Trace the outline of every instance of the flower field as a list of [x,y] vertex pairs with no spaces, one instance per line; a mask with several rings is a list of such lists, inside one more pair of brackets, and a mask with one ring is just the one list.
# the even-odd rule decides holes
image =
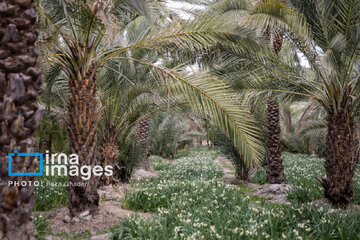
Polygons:
[[[208,152],[203,149],[197,152],[192,151],[190,156],[181,158],[174,162],[163,162],[159,157],[152,157],[154,169],[163,171],[159,178],[133,183],[123,202],[123,206],[128,209],[155,213],[152,219],[144,219],[140,217],[129,217],[118,226],[111,229],[113,239],[177,239],[334,239],[360,239],[360,213],[354,210],[350,211],[335,210],[325,207],[316,207],[303,203],[322,197],[322,191],[315,177],[320,178],[323,174],[322,166],[323,160],[302,155],[284,154],[285,170],[289,183],[296,185],[295,189],[289,194],[290,206],[267,203],[263,198],[246,196],[248,189],[222,183],[219,179],[223,173],[213,161],[219,153],[214,150]],[[357,192],[359,196],[359,170],[355,179]]]
[[[323,197],[323,189],[320,183],[316,178],[320,179],[325,176],[324,163],[324,159],[321,158],[311,157],[305,154],[297,154],[283,153],[285,172],[287,179],[289,183],[295,186],[294,190],[289,193],[288,198],[291,201],[295,203],[304,203],[312,201]],[[354,179],[355,198],[353,202],[355,204],[360,204],[360,169],[358,166],[358,170],[355,172]]]

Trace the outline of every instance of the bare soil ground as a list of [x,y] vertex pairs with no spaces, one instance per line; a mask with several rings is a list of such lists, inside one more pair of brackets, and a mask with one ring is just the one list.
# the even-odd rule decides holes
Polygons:
[[108,186],[99,188],[100,202],[99,210],[94,215],[89,215],[89,214],[82,218],[72,219],[69,218],[69,211],[66,207],[52,211],[41,213],[49,219],[50,226],[52,226],[51,233],[54,235],[47,238],[52,240],[65,239],[62,237],[56,237],[65,234],[71,236],[82,233],[89,233],[93,236],[87,239],[96,240],[105,240],[111,237],[104,233],[104,230],[119,223],[121,219],[131,215],[139,215],[145,218],[152,218],[151,214],[127,210],[122,208],[121,198],[123,199],[129,186],[127,183],[115,186]]
[[150,178],[157,177],[158,177],[159,173],[153,170],[149,171],[147,171],[143,169],[139,169],[135,171],[132,176],[132,180],[137,180],[137,181]]

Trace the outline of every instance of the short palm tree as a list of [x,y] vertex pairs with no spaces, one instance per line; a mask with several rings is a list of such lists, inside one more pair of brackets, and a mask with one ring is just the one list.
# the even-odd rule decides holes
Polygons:
[[[38,33],[36,22],[37,16],[33,1],[7,1],[0,2],[0,17],[1,21],[0,32],[0,143],[0,197],[1,201],[0,210],[0,239],[22,239],[27,240],[34,239],[32,216],[32,209],[36,198],[33,185],[21,186],[12,186],[7,183],[11,181],[35,181],[35,176],[8,176],[8,154],[15,151],[27,153],[36,152],[35,146],[35,140],[32,135],[39,125],[42,109],[37,103],[38,99],[38,92],[43,80],[40,67],[37,61],[39,53],[36,44]],[[33,157],[21,157],[15,156],[12,160],[11,169],[13,173],[28,173],[37,172],[39,161]]]
[[[102,71],[99,76],[101,76],[100,87],[101,110],[102,114],[98,127],[100,140],[98,163],[104,167],[110,164],[113,168],[114,172],[114,176],[102,176],[100,179],[100,185],[108,185],[122,180],[120,176],[121,171],[131,172],[131,169],[121,169],[118,163],[120,154],[119,141],[124,141],[129,138],[132,129],[144,119],[147,119],[168,106],[168,99],[162,99],[154,93],[151,88],[142,85],[138,83],[130,86],[127,81],[117,81],[112,79],[113,83],[109,85],[109,79],[120,76],[108,71]],[[143,159],[135,163],[131,167],[143,164]],[[172,106],[176,104],[175,99],[171,99]]]
[[[153,85],[154,89],[158,87],[150,67],[135,61],[130,61],[126,63],[118,64],[120,73],[127,77],[128,81],[124,82],[128,84],[124,87],[135,84]],[[136,136],[140,146],[142,154],[140,163],[138,167],[143,169],[147,171],[151,171],[150,158],[150,118],[141,118],[137,123],[137,132]],[[151,23],[144,17],[140,17],[130,22],[126,27],[126,33],[125,40],[130,44],[134,44],[140,38],[144,36],[144,34],[149,34],[148,30]],[[159,56],[156,51],[153,50],[151,51],[138,48],[128,52],[128,56],[139,61],[144,61],[154,63],[159,60]]]
[[[114,60],[122,62],[135,62],[149,67],[162,79],[166,79],[173,92],[184,93],[195,111],[208,114],[218,126],[222,128],[227,135],[233,137],[235,145],[242,153],[246,162],[250,165],[258,162],[262,154],[262,147],[258,137],[257,129],[246,105],[238,99],[236,95],[227,84],[220,80],[203,73],[191,75],[186,71],[175,71],[158,64],[129,57],[128,53],[137,48],[156,50],[162,53],[178,50],[185,54],[198,51],[213,45],[220,39],[237,38],[240,42],[244,35],[234,34],[231,30],[237,26],[230,21],[218,23],[213,19],[200,19],[194,22],[179,24],[164,24],[162,30],[148,28],[149,33],[138,38],[132,45],[125,40],[126,31],[122,31],[126,25],[145,11],[145,6],[136,1],[115,1],[107,7],[101,7],[98,1],[93,2],[73,1],[53,1],[49,0],[38,6],[41,17],[41,22],[46,28],[45,33],[50,34],[51,38],[45,39],[44,45],[49,60],[61,66],[62,70],[68,77],[69,94],[67,123],[70,141],[70,152],[78,154],[80,165],[86,165],[93,166],[96,162],[97,125],[99,121],[99,101],[97,97],[97,81],[99,68],[110,68],[106,64]],[[96,178],[87,181],[86,187],[74,187],[70,186],[68,190],[69,208],[72,215],[76,215],[85,210],[95,211],[100,200],[96,190]],[[84,182],[80,177],[71,177],[71,182]],[[130,9],[138,8],[141,12],[126,12]],[[116,24],[116,32],[112,31]]]
[[123,89],[123,91],[116,89],[108,89],[102,92],[101,97],[102,117],[99,123],[99,134],[100,138],[99,155],[98,161],[104,168],[108,165],[113,167],[114,174],[110,176],[101,175],[100,182],[101,185],[108,185],[119,181],[118,172],[119,172],[118,165],[119,152],[118,141],[119,137],[125,137],[123,132],[129,132],[127,128],[131,128],[134,124],[142,119],[141,117],[150,114],[152,103],[148,100],[140,100],[142,94],[146,94],[150,91],[139,86],[134,86],[132,87]]

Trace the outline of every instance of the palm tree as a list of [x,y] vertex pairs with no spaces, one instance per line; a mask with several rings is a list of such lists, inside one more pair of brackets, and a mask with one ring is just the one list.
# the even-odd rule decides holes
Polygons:
[[[267,175],[267,180],[273,184],[277,184],[286,183],[286,180],[284,172],[284,167],[282,163],[281,148],[281,139],[280,116],[280,112],[278,103],[273,100],[270,95],[267,102],[267,115],[268,121],[267,132],[267,167],[266,171]],[[283,43],[283,31],[276,29],[273,34],[273,49],[276,55],[279,53],[282,47]],[[271,29],[269,26],[265,26],[262,30],[262,34],[268,44],[270,43],[271,33]],[[258,3],[260,4],[265,2],[265,0],[260,0]]]
[[[47,30],[49,29],[53,30],[57,39],[49,44],[45,40],[44,49],[49,53],[45,54],[50,58],[53,58],[55,63],[61,66],[68,78],[69,97],[67,109],[68,110],[67,121],[69,135],[70,153],[76,153],[79,157],[79,161],[81,165],[93,166],[96,162],[96,156],[97,152],[96,147],[97,137],[96,130],[99,119],[99,101],[97,97],[97,78],[96,73],[97,67],[95,66],[94,55],[97,49],[102,47],[103,26],[107,25],[106,19],[103,19],[104,13],[110,6],[101,4],[104,2],[95,2],[90,6],[80,1],[69,2],[61,1],[47,1],[39,5],[39,11],[42,17],[42,22]],[[68,192],[69,208],[72,215],[74,215],[85,210],[95,211],[97,207],[99,199],[97,191],[97,185],[96,180],[93,176],[83,187],[73,186],[68,186]],[[70,177],[70,182],[84,182],[79,175],[78,177]],[[134,1],[129,1],[128,5],[133,5]],[[52,48],[55,44],[56,47],[50,51],[47,47]],[[117,9],[121,12],[124,9]],[[69,21],[64,23],[64,20]],[[115,8],[120,7],[116,5]]]
[[300,88],[310,97],[319,103],[325,110],[327,114],[326,118],[328,131],[326,139],[326,155],[325,160],[326,177],[322,179],[321,183],[324,188],[324,196],[336,207],[347,207],[354,197],[353,184],[353,177],[358,156],[357,141],[354,136],[354,118],[359,114],[359,74],[355,64],[359,58],[360,42],[359,28],[360,18],[360,1],[344,1],[340,0],[330,1],[317,0],[311,1],[291,1],[291,5],[282,1],[270,0],[258,5],[252,12],[250,16],[243,20],[243,23],[261,28],[268,26],[282,28],[287,37],[297,50],[303,54],[313,74],[292,71],[292,67],[279,60],[268,61],[252,58],[253,62],[265,68],[269,73],[277,76],[284,81]]
[[118,162],[119,154],[118,139],[120,135],[127,131],[127,128],[131,127],[141,115],[141,111],[145,114],[150,104],[140,104],[139,101],[136,101],[139,96],[145,92],[138,86],[134,86],[125,92],[117,89],[110,89],[104,90],[101,97],[102,113],[102,118],[99,124],[100,146],[99,158],[98,162],[104,167],[108,165],[112,166],[115,174],[111,176],[106,176],[104,175],[100,177],[100,185],[108,185],[119,181],[119,176]]
[[202,133],[198,129],[194,128],[194,120],[187,114],[185,109],[182,109],[182,111],[178,111],[178,110],[157,115],[151,125],[151,149],[152,153],[161,156],[165,158],[174,158],[177,154],[177,150],[185,147],[185,145],[189,145],[193,143],[193,139],[198,136],[202,136]]
[[[282,163],[281,150],[281,136],[279,104],[276,99],[276,93],[271,94],[268,94],[268,98],[266,99],[267,113],[267,141],[266,139],[267,146],[266,150],[267,170],[266,169],[268,182],[275,184],[287,183],[284,172],[284,167]],[[245,16],[248,15],[255,6],[250,1],[222,0],[208,2],[209,7],[208,12],[218,15],[219,18],[225,18],[229,15],[239,21]],[[283,31],[277,27],[273,29],[269,26],[265,26],[261,31],[262,36],[259,41],[259,42],[264,44],[273,50],[275,54],[278,54],[282,48],[283,42]],[[235,87],[241,93],[244,89],[250,87],[245,85],[239,86],[238,83]],[[217,50],[226,51],[223,47],[219,46]],[[201,1],[194,1],[194,3],[203,4]],[[259,0],[258,4],[264,3],[264,0]],[[218,76],[220,70],[216,68],[216,73]],[[218,61],[220,66],[222,65],[221,58]],[[221,71],[228,77],[227,71]]]
[[[151,89],[148,87],[137,84],[130,87],[125,87],[118,84],[113,84],[109,86],[105,81],[109,81],[109,74],[106,74],[107,78],[101,78],[104,80],[100,84],[101,94],[102,117],[99,123],[100,147],[98,162],[104,167],[108,165],[113,166],[114,172],[114,176],[102,176],[100,179],[100,185],[108,185],[123,180],[120,175],[121,171],[131,172],[131,169],[123,169],[118,165],[120,153],[119,142],[119,137],[123,141],[129,138],[129,136],[133,127],[144,119],[149,119],[150,116],[156,113],[168,105],[168,102],[154,95]],[[135,166],[143,163],[143,159],[133,164]],[[176,102],[172,101],[172,105]],[[103,85],[108,85],[107,88]]]
[[281,153],[281,136],[280,119],[280,115],[279,104],[269,99],[267,103],[267,117],[268,121],[267,132],[267,166],[266,170],[268,182],[272,184],[279,184],[287,182],[285,176],[284,172],[284,168]]
[[[173,93],[182,93],[188,96],[188,100],[194,110],[202,114],[207,113],[226,134],[233,137],[237,148],[243,153],[245,161],[250,165],[256,163],[260,160],[262,152],[261,143],[258,138],[257,129],[246,105],[238,99],[236,95],[226,83],[204,73],[193,75],[184,70],[173,70],[152,62],[129,57],[129,53],[134,49],[155,50],[165,54],[175,50],[181,51],[184,55],[200,51],[207,47],[215,44],[218,39],[228,39],[234,37],[232,30],[237,26],[230,21],[219,23],[212,19],[200,19],[194,22],[167,24],[160,30],[156,28],[148,28],[149,33],[141,35],[131,44],[124,40],[124,27],[135,18],[139,17],[146,7],[139,8],[139,1],[115,1],[106,8],[100,8],[96,1],[93,7],[81,1],[48,1],[39,6],[42,22],[51,36],[44,44],[44,49],[47,49],[49,60],[59,64],[68,78],[69,91],[68,116],[67,120],[70,146],[70,152],[78,154],[80,165],[86,165],[93,166],[96,162],[96,144],[97,136],[96,131],[99,118],[99,102],[97,96],[97,81],[99,68],[112,68],[105,64],[115,60],[122,63],[129,62],[138,63],[149,67],[161,80],[165,78]],[[69,207],[71,214],[75,215],[84,210],[96,210],[99,199],[96,189],[96,178],[86,181],[86,187],[69,187]],[[84,182],[79,177],[72,177],[70,182]],[[136,13],[127,11],[135,6],[141,10]],[[239,42],[243,37],[235,34]],[[114,25],[121,26],[112,30]]]
[[[121,71],[127,78],[132,80],[127,82],[131,84],[138,83],[145,85],[153,85],[156,89],[157,85],[155,79],[152,75],[150,67],[137,62],[131,61],[127,64],[120,64]],[[147,171],[151,171],[150,158],[150,118],[142,118],[137,124],[137,132],[136,136],[140,146],[142,155],[139,167]],[[127,27],[126,35],[125,40],[130,44],[134,44],[136,40],[143,36],[144,34],[148,34],[148,30],[150,26],[149,23],[145,17],[140,17],[129,23]],[[146,51],[143,49],[138,48],[133,50],[128,53],[128,56],[135,59],[154,63],[159,60],[159,56],[156,51]]]
[[[27,240],[34,239],[32,216],[32,208],[35,202],[34,185],[14,186],[8,185],[8,181],[35,181],[35,176],[9,176],[7,167],[8,165],[8,154],[15,151],[27,153],[35,152],[35,140],[32,135],[38,126],[43,109],[37,105],[38,95],[38,91],[42,83],[43,78],[39,64],[37,63],[38,51],[36,44],[38,33],[36,22],[37,15],[32,1],[16,1],[1,1],[0,19],[2,23],[0,29],[0,107],[1,114],[0,121],[0,160],[1,164],[0,173],[0,184],[1,188],[0,195],[1,202],[0,211],[0,239],[23,239]],[[39,165],[38,159],[32,157],[13,157],[12,164],[12,172],[36,172]]]

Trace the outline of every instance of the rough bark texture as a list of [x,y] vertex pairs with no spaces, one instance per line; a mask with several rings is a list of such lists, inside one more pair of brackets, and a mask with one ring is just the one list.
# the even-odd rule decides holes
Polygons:
[[115,170],[117,169],[116,164],[118,160],[119,156],[119,151],[118,146],[116,142],[108,142],[104,140],[100,147],[100,161],[101,163],[103,168],[105,168],[105,166],[109,165],[113,167],[114,172],[113,176],[108,176],[102,175],[100,178],[100,185],[109,185],[113,183],[117,182],[118,176],[115,174],[119,171]]
[[140,168],[142,168],[147,171],[151,171],[150,158],[150,135],[149,137],[150,131],[150,120],[147,118],[139,121],[137,128],[137,137],[142,149],[143,156],[141,161]]
[[[268,127],[267,150],[267,178],[270,183],[278,184],[282,183],[286,183],[286,179],[284,173],[284,168],[282,163],[281,152],[281,140],[280,121],[280,117],[279,108],[278,104],[273,102],[269,101],[267,105],[268,111]],[[274,31],[273,44],[273,49],[276,54],[281,50],[283,42],[283,32],[279,30]],[[262,34],[265,38],[265,41],[270,45],[271,39],[271,30],[269,26],[268,26],[262,30]],[[266,2],[263,0],[259,1],[262,2]]]
[[284,169],[282,161],[281,152],[280,126],[279,106],[269,101],[267,105],[268,115],[268,126],[267,149],[267,179],[270,183],[275,184],[286,183],[286,179],[284,173]]
[[282,48],[283,41],[283,37],[284,35],[283,31],[282,31],[278,29],[279,30],[274,31],[274,32],[273,49],[276,54],[278,54]]
[[[74,153],[78,154],[79,160],[79,167],[84,165],[93,166],[96,164],[96,143],[97,137],[96,130],[99,116],[98,111],[98,106],[96,80],[93,70],[90,70],[88,74],[82,79],[69,79],[69,86],[70,92],[68,110],[68,119],[67,119],[70,142],[70,153]],[[97,179],[93,175],[89,181],[82,180],[81,176],[73,177],[69,177],[70,181],[75,184],[80,182],[84,184],[84,186],[68,186],[68,205],[71,215],[75,216],[79,213],[85,210],[94,211],[97,209],[99,202],[99,196],[97,192]]]
[[46,152],[44,151],[48,150],[50,155],[52,154],[52,140],[51,133],[46,140],[46,138],[40,138],[38,146],[38,152]]
[[[19,187],[9,186],[8,181],[34,181],[35,177],[8,177],[8,153],[16,151],[27,153],[35,152],[35,141],[32,134],[39,124],[42,110],[37,104],[38,96],[38,91],[42,83],[43,78],[37,59],[39,52],[35,44],[38,34],[36,23],[37,16],[32,0],[0,0],[0,239],[13,240],[34,240],[32,217],[32,209],[36,198],[32,186]],[[12,157],[12,172],[36,172],[39,164],[37,159],[30,157]]]
[[335,116],[330,114],[327,119],[328,125],[328,132],[326,140],[326,155],[324,164],[326,172],[326,177],[322,179],[321,183],[325,190],[324,195],[335,207],[347,208],[354,197],[354,187],[353,178],[356,167],[356,164],[358,156],[357,141],[354,135],[354,125],[344,113],[339,113]]

